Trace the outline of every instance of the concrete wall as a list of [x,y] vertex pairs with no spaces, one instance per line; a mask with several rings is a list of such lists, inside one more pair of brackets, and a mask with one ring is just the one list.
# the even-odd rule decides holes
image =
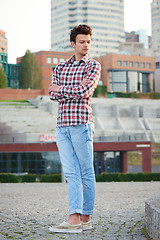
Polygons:
[[160,195],[155,197],[151,199],[150,199],[145,202],[145,212],[146,226],[146,230],[150,238],[154,240],[159,240],[160,238]]
[[33,89],[0,89],[0,100],[25,100],[35,98],[40,95],[48,95],[48,91],[43,89],[42,90],[38,89],[39,90]]

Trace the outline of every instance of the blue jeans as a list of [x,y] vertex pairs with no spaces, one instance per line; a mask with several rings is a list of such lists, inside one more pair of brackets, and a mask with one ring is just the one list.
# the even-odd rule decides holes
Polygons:
[[94,127],[94,123],[90,122],[82,125],[71,126],[65,127],[56,127],[56,139],[64,174],[66,178],[68,186],[69,198],[69,215],[76,213],[83,215],[92,215],[94,211],[95,193],[95,176],[93,164],[93,143]]

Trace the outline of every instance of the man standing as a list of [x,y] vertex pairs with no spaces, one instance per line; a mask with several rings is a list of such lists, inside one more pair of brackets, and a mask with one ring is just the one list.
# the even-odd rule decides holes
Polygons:
[[100,64],[88,56],[91,43],[92,29],[87,25],[80,25],[75,27],[71,30],[70,37],[71,44],[75,51],[75,55],[65,62],[58,64],[53,73],[52,82],[49,87],[49,95],[51,100],[59,102],[57,123],[56,132],[56,139],[61,161],[68,186],[69,198],[69,217],[67,221],[62,223],[58,226],[49,227],[49,230],[53,232],[74,233],[78,233],[92,228],[90,218],[94,211],[95,193],[95,176],[93,164],[93,143],[94,125],[91,106],[91,98],[100,78]]

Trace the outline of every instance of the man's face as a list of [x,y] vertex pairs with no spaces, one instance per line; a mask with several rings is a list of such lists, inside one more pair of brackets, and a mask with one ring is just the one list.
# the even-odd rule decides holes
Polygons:
[[75,44],[72,40],[71,44],[74,49],[75,49],[75,53],[82,57],[89,53],[90,48],[91,44],[91,36],[89,35],[82,34],[78,34],[76,38],[76,42]]

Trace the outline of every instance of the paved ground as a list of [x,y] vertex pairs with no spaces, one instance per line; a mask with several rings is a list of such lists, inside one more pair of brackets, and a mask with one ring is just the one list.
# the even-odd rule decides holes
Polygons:
[[145,200],[154,196],[160,194],[160,182],[137,183],[133,182],[129,183],[114,183],[97,183],[96,198],[95,213],[92,219],[94,229],[91,231],[87,231],[80,234],[53,234],[48,231],[48,227],[54,224],[60,223],[67,218],[68,210],[68,199],[67,184],[63,183],[34,183],[4,184],[0,184],[0,240],[7,239],[26,239],[30,240],[34,239],[39,240],[63,239],[74,240],[87,240],[91,239],[95,240],[99,239],[116,240],[127,240],[131,239],[138,240],[142,240],[146,239],[143,229],[145,225],[145,215],[144,210],[145,204]]

